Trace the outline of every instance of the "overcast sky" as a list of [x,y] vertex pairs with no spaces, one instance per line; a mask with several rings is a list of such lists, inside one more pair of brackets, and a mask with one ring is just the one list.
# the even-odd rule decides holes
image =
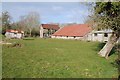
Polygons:
[[2,10],[4,11],[8,11],[10,14],[12,18],[12,21],[16,22],[17,21],[20,19],[20,16],[23,16],[29,13],[30,12],[38,12],[40,16],[40,19],[41,23],[83,23],[87,17],[90,13],[90,11],[88,7],[88,6],[85,5],[84,2],[79,3],[81,2],[3,2],[2,5]]

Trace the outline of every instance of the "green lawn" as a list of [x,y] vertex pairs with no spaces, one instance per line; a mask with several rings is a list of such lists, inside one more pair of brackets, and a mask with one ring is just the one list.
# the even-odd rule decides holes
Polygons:
[[97,42],[86,42],[74,40],[66,40],[48,39],[36,39],[32,40],[12,40],[8,42],[16,42],[21,44],[21,47],[8,47],[8,45],[3,45],[2,51],[3,49],[2,56],[3,63],[2,66],[2,73],[4,78],[29,78],[27,77],[34,78],[77,78],[101,78],[108,78],[117,77],[118,73],[117,70],[111,63],[112,61],[113,63],[117,56],[118,55],[114,54],[108,58],[110,59],[107,60],[103,58],[99,57],[97,53],[99,49],[99,43]]

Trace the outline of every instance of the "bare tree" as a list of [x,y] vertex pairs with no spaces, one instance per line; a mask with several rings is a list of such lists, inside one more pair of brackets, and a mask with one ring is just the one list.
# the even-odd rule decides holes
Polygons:
[[27,26],[25,21],[27,19],[25,17],[27,16],[20,16],[20,20],[16,23],[18,28],[21,30],[27,31]]
[[39,27],[40,23],[39,20],[39,14],[36,12],[30,12],[30,13],[22,18],[24,20],[20,23],[24,23],[25,25],[29,30],[30,35],[28,36],[31,36],[32,29],[36,27]]

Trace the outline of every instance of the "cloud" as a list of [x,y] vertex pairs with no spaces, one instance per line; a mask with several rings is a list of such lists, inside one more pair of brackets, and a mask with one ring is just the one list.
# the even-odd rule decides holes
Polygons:
[[74,16],[72,14],[68,14],[67,13],[66,18],[72,18]]
[[65,22],[66,24],[67,20],[69,22],[73,22],[71,21],[76,22],[83,22],[84,19],[88,14],[89,13],[86,7],[85,8],[82,4],[76,3],[63,3],[65,2],[61,3],[45,3],[47,2],[43,3],[42,2],[38,3],[6,3],[8,4],[4,3],[3,10],[5,10],[9,11],[12,15],[14,20],[18,20],[20,16],[22,16],[28,14],[30,12],[37,12],[39,13],[41,18],[43,22],[49,22],[47,21],[52,22],[52,21],[55,22]]
[[52,9],[56,11],[60,11],[63,10],[63,7],[59,6],[52,6]]

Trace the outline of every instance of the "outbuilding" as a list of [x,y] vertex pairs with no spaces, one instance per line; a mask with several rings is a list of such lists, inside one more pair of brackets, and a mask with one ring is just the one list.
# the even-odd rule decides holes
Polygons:
[[20,39],[24,37],[24,31],[18,30],[6,30],[5,36],[7,37],[5,38],[15,38]]
[[84,24],[75,24],[73,25],[69,25],[64,27],[60,29],[51,36],[52,38],[65,39],[76,39],[87,40],[88,34],[89,33],[92,31],[92,28],[88,26],[90,25]]

